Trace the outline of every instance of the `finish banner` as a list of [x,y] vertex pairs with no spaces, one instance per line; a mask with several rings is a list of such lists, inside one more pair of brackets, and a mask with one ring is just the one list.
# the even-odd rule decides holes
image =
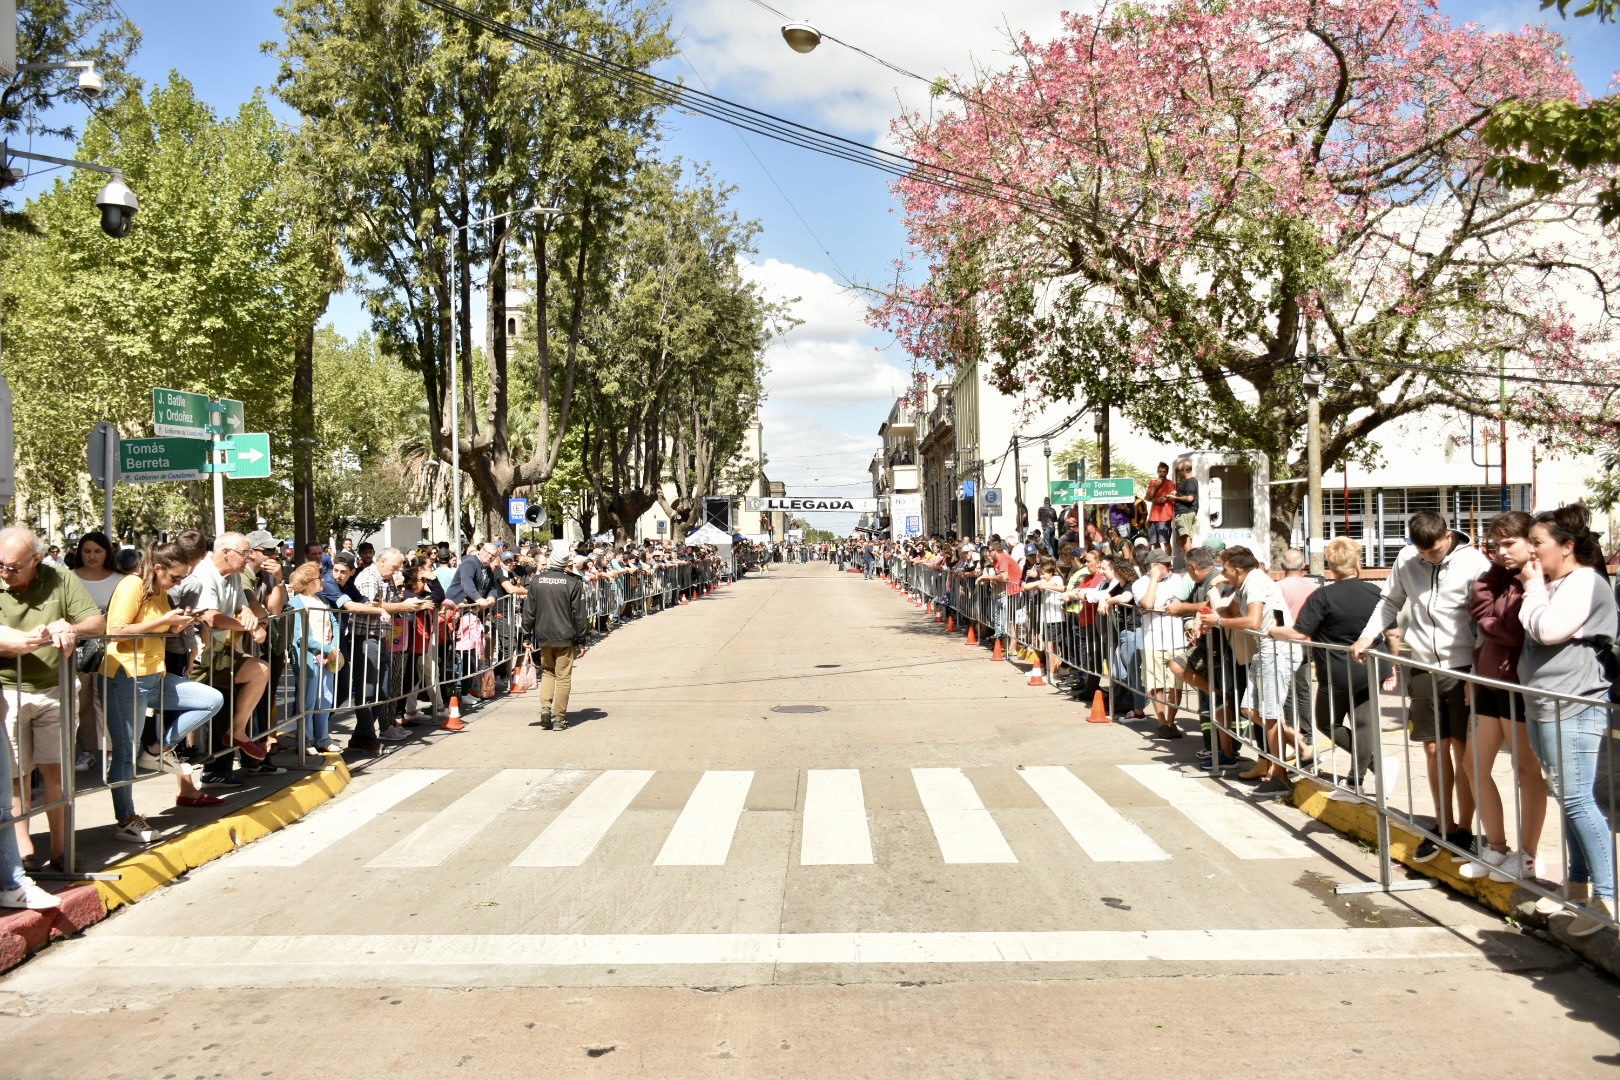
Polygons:
[[874,512],[878,509],[878,500],[874,498],[760,497],[746,497],[745,509],[754,512],[783,512],[787,513],[828,512],[853,513]]

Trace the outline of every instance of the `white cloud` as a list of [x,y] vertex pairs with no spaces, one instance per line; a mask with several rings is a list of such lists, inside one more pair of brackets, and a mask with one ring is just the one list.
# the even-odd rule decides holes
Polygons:
[[[929,110],[928,84],[895,71],[827,39],[810,55],[792,53],[780,36],[781,19],[747,0],[684,0],[675,11],[675,26],[682,51],[711,90],[738,92],[748,104],[770,108],[801,122],[824,124],[873,138],[887,132],[890,120],[904,110]],[[1001,69],[1008,65],[1007,27],[1041,39],[1053,37],[1060,24],[1057,6],[1043,0],[1005,0],[991,5],[978,0],[934,0],[930,3],[859,0],[792,0],[791,5],[771,4],[824,32],[930,81],[942,75],[968,75],[975,67]],[[1095,6],[1083,0],[1072,6],[1078,11]]]
[[761,263],[742,263],[742,272],[770,296],[790,302],[791,313],[802,322],[772,344],[767,351],[766,395],[768,401],[804,405],[851,405],[880,402],[887,408],[908,383],[908,373],[888,360],[875,346],[881,337],[864,323],[865,301],[825,274],[770,258]]

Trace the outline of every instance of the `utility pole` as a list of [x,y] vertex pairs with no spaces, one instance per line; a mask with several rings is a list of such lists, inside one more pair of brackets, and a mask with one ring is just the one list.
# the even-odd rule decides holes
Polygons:
[[1306,317],[1306,351],[1304,377],[1305,390],[1308,400],[1308,451],[1307,455],[1308,489],[1308,549],[1310,574],[1320,577],[1325,569],[1323,547],[1320,391],[1325,378],[1325,363],[1315,354],[1314,345],[1313,319]]

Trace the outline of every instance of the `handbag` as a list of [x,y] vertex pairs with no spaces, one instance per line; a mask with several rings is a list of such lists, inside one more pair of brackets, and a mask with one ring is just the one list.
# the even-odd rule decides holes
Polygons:
[[1609,684],[1607,698],[1612,703],[1620,704],[1620,646],[1615,639],[1607,637],[1597,637],[1588,640],[1596,650],[1597,658],[1605,678]]
[[341,649],[334,649],[323,657],[322,663],[325,668],[335,674],[343,670],[346,665],[346,658]]
[[101,670],[105,652],[105,640],[100,637],[82,639],[75,645],[74,662],[77,671],[84,674],[95,674]]
[[512,694],[523,694],[535,688],[537,684],[537,676],[532,654],[526,654],[520,666],[511,683],[510,690]]
[[497,686],[495,673],[492,668],[484,672],[480,679],[479,686],[479,697],[484,700],[494,700],[497,695]]

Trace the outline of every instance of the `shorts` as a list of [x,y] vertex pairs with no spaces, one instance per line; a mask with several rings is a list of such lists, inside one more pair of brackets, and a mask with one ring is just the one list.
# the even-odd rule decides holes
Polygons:
[[33,691],[7,686],[0,688],[0,695],[4,698],[6,731],[17,758],[16,777],[25,777],[38,765],[62,765],[60,692],[57,687],[47,691]]
[[1147,536],[1150,545],[1164,544],[1169,545],[1172,533],[1172,523],[1169,519],[1164,521],[1149,521],[1147,527]]
[[1511,718],[1518,722],[1526,722],[1525,701],[1521,692],[1499,689],[1499,688],[1476,685],[1472,689],[1475,715],[1503,718]]
[[1249,666],[1249,680],[1242,699],[1242,707],[1257,712],[1264,721],[1284,720],[1284,701],[1292,694],[1295,673],[1303,659],[1298,648],[1290,644],[1267,640],[1262,642]]
[[1142,685],[1149,690],[1172,690],[1180,688],[1182,682],[1170,671],[1169,662],[1176,654],[1176,650],[1154,650],[1143,650],[1141,657],[1143,670]]
[[1173,520],[1175,531],[1184,536],[1192,536],[1198,519],[1195,513],[1177,514]]
[[1453,674],[1415,670],[1408,672],[1408,720],[1410,736],[1420,742],[1431,742],[1440,739],[1464,740],[1467,733],[1469,713],[1464,680],[1458,676],[1466,672],[1467,668],[1460,668]]

